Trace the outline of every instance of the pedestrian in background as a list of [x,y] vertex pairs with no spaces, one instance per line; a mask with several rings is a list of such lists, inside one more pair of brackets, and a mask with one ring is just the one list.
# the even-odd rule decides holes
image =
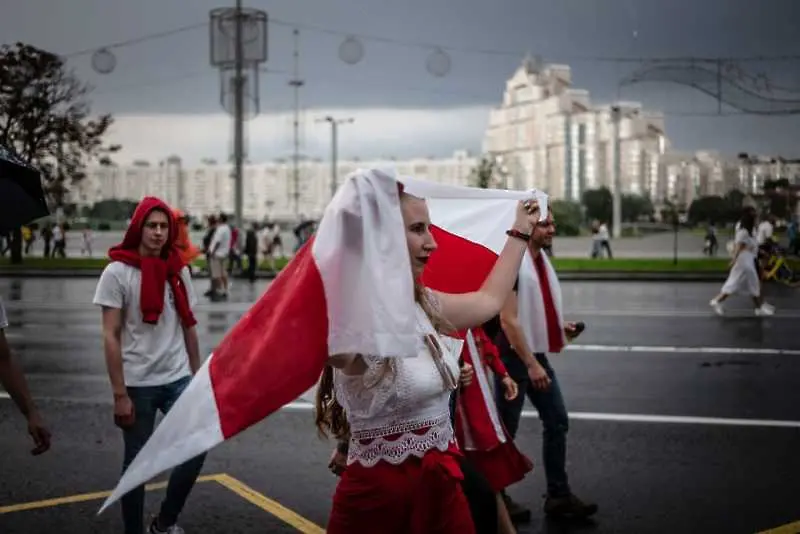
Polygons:
[[756,222],[756,212],[752,209],[745,209],[742,217],[738,224],[734,240],[734,254],[730,264],[730,272],[718,295],[711,299],[709,304],[718,315],[724,315],[722,304],[730,295],[737,293],[747,294],[751,297],[754,305],[754,315],[759,316],[768,316],[774,314],[774,307],[763,300],[762,287],[758,261],[759,245],[754,233]]

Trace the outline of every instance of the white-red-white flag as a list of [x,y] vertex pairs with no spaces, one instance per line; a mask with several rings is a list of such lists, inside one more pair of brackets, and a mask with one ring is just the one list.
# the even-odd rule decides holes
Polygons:
[[[478,289],[492,268],[514,220],[518,200],[532,197],[530,192],[497,190],[441,185],[395,175],[394,171],[360,170],[349,175],[328,206],[313,238],[297,253],[260,298],[220,342],[123,475],[101,512],[129,491],[157,475],[233,437],[304,394],[316,384],[330,354],[362,353],[388,357],[415,357],[418,351],[412,276],[399,200],[398,183],[410,194],[427,199],[439,246],[426,269],[426,282],[431,288],[460,293]],[[547,195],[535,193],[544,214],[547,210]]]

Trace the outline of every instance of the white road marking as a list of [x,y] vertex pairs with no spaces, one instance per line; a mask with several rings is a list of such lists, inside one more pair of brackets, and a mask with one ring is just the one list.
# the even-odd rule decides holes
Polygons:
[[[800,349],[770,348],[760,347],[762,348],[686,346],[611,345],[574,343],[566,346],[565,351],[580,352],[655,354],[682,354],[693,355],[706,354],[729,355],[735,354],[750,355],[800,356]],[[12,342],[24,342],[55,345],[65,345],[75,341],[82,345],[86,343],[86,337],[81,335],[95,332],[88,328],[76,328],[81,334],[73,335],[49,335],[45,338],[36,337],[33,332],[23,332],[19,330],[6,330],[6,338]],[[100,333],[99,326],[96,333]]]
[[710,308],[706,302],[692,306],[696,309],[664,309],[642,308],[628,308],[624,310],[604,309],[595,309],[577,310],[567,308],[566,315],[570,318],[591,317],[628,317],[651,318],[704,318],[720,320],[729,319],[751,318],[754,320],[771,319],[780,319],[787,320],[800,318],[800,312],[793,310],[782,311],[778,309],[774,315],[766,318],[756,317],[751,309],[742,308],[738,309],[726,309],[724,317],[719,317]]
[[[794,428],[800,428],[800,421],[730,418],[701,417],[691,416],[673,416],[638,414],[617,414],[582,412],[571,412],[568,417],[578,420],[601,421],[647,423],[660,423],[683,424],[736,426]],[[523,411],[523,417],[538,417],[538,413],[534,411]]]
[[[729,418],[683,416],[674,416],[639,414],[623,414],[580,412],[570,412],[568,418],[578,420],[622,422],[643,423],[661,423],[734,426],[800,428],[800,421]],[[294,402],[287,405],[282,409],[298,411],[310,411],[314,408],[312,404],[304,402]],[[538,412],[534,410],[523,410],[522,418],[539,418]]]
[[[675,424],[688,424],[712,426],[770,427],[775,428],[800,428],[800,421],[759,419],[728,418],[685,416],[675,416],[640,414],[624,414],[581,412],[569,412],[569,418],[575,420],[621,422],[636,423]],[[291,411],[312,411],[315,406],[306,402],[292,402],[281,409]],[[538,413],[534,410],[523,410],[522,418],[538,418]],[[10,399],[8,393],[0,392],[0,399]]]
[[[611,309],[599,308],[577,309],[566,307],[568,317],[584,317],[588,316],[607,317],[676,318],[705,318],[718,320],[728,318],[751,318],[755,320],[794,319],[800,318],[800,310],[783,310],[778,308],[775,315],[765,318],[756,318],[750,308],[732,308],[726,309],[726,315],[722,318],[716,316],[705,300],[697,303],[687,303],[687,307],[674,309],[646,307],[627,307],[623,309]],[[69,302],[31,301],[5,301],[6,310],[50,311],[88,313],[99,313],[98,308],[89,301],[85,302],[74,301]],[[243,313],[250,309],[255,302],[227,302],[213,303],[200,301],[195,310],[201,313]]]
[[763,348],[721,347],[698,347],[664,346],[642,346],[620,345],[578,344],[572,344],[567,346],[565,350],[573,351],[596,352],[618,352],[641,353],[668,353],[691,354],[743,354],[766,355],[789,355],[796,356],[800,355],[800,350],[793,349]]

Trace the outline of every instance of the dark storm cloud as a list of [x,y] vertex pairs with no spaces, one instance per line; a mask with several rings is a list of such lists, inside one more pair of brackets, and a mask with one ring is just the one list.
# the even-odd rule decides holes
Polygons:
[[[525,51],[572,66],[574,86],[590,90],[594,102],[606,102],[620,95],[669,112],[714,112],[717,105],[702,95],[657,84],[635,86],[618,93],[618,81],[636,65],[586,59],[598,56],[743,56],[800,53],[795,26],[800,10],[795,0],[558,0],[407,0],[403,2],[368,0],[310,0],[278,3],[248,2],[255,7],[267,9],[270,17],[268,73],[260,75],[261,109],[265,112],[291,109],[294,100],[288,84],[292,68],[291,21],[301,24],[300,71],[305,83],[300,95],[303,108],[338,107],[392,107],[437,108],[498,104],[507,77],[516,69]],[[114,49],[118,61],[116,71],[103,77],[91,71],[89,54],[69,59],[79,75],[96,86],[95,109],[120,113],[206,113],[220,110],[219,77],[209,64],[208,28],[204,27]],[[0,27],[4,42],[22,40],[64,54],[206,21],[209,10],[220,5],[210,0],[140,0],[136,3],[122,0],[5,0]],[[684,117],[668,116],[668,134],[680,148],[716,148],[733,151],[745,146],[788,150],[800,129],[795,119],[711,118]],[[800,86],[799,62],[769,62],[744,65],[786,85]],[[388,42],[362,37],[366,55],[358,65],[346,65],[337,58],[337,47],[348,33],[400,42]],[[431,49],[425,45],[450,46],[451,73],[438,79],[425,72],[425,61]],[[475,49],[511,52],[507,54],[473,53]]]

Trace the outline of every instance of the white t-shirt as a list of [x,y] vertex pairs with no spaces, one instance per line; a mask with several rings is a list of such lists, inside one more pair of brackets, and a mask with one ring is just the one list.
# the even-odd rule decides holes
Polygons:
[[[97,286],[93,302],[96,305],[122,309],[121,347],[125,382],[127,386],[152,386],[168,384],[191,374],[180,318],[175,307],[173,295],[168,282],[165,287],[164,308],[156,325],[143,323],[140,301],[141,270],[120,262],[112,262],[104,269]],[[190,307],[194,307],[197,301],[188,267],[180,272],[188,294]]]
[[773,236],[774,229],[772,224],[768,221],[762,221],[758,226],[756,234],[757,241],[759,245],[763,245],[767,240]]
[[226,224],[219,224],[216,228],[209,246],[209,250],[214,250],[215,244],[220,243],[215,252],[214,257],[222,259],[228,258],[231,248],[232,233],[230,227]]
[[0,330],[6,329],[9,325],[8,320],[5,309],[4,307],[2,298],[0,296]]

